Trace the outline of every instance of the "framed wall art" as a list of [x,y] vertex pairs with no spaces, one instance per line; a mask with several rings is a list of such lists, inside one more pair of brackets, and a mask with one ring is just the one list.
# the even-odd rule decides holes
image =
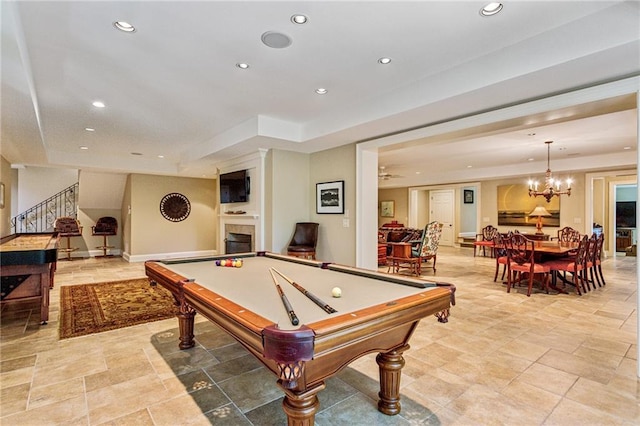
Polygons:
[[344,181],[336,181],[332,182],[316,183],[316,212],[319,214],[344,214]]
[[380,206],[380,216],[383,217],[391,217],[391,218],[395,216],[395,205],[394,201],[381,201]]
[[465,190],[467,189],[463,190],[463,194],[464,204],[473,204],[474,200],[474,194],[473,190]]
[[553,197],[548,204],[542,197],[530,197],[528,193],[528,186],[524,184],[513,184],[509,185],[499,185],[497,188],[497,199],[498,221],[498,226],[536,226],[537,218],[528,216],[535,209],[537,205],[542,203],[551,216],[544,218],[544,227],[560,227],[560,197]]

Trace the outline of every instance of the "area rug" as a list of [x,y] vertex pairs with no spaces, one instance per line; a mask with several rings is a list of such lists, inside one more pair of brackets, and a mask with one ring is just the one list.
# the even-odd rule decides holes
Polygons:
[[68,286],[61,286],[60,291],[60,327],[59,331],[60,339],[81,336],[174,317],[177,311],[173,298],[167,290],[160,286],[151,286],[147,278]]

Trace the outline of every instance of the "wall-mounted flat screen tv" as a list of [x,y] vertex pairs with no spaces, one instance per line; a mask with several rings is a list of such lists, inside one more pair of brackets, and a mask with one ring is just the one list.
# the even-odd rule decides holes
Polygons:
[[246,170],[242,170],[219,175],[220,189],[220,203],[230,203],[247,202],[250,191],[250,181]]
[[616,202],[616,227],[631,228],[636,228],[636,201],[625,201],[623,202]]

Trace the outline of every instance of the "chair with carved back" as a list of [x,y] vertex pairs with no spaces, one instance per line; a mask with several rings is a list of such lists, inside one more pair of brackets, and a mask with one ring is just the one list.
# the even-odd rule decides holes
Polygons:
[[94,226],[92,226],[92,236],[103,236],[103,244],[95,248],[101,249],[103,252],[103,256],[95,256],[98,257],[108,257],[107,250],[116,247],[108,245],[107,240],[107,236],[113,236],[117,235],[118,224],[117,220],[113,217],[100,217]]
[[496,260],[496,265],[494,277],[494,282],[496,282],[499,271],[500,265],[503,265],[503,269],[502,273],[501,280],[504,280],[505,275],[507,268],[508,260],[508,256],[507,247],[504,240],[507,238],[510,238],[513,233],[510,230],[504,237],[500,232],[496,232],[494,238],[494,256]]
[[59,237],[65,237],[67,242],[67,247],[57,249],[60,251],[66,253],[67,260],[72,260],[71,255],[72,252],[79,249],[76,247],[71,247],[70,241],[71,237],[82,236],[82,227],[77,219],[70,217],[64,216],[66,217],[58,217],[55,222],[54,227],[54,231],[58,233]]
[[557,235],[556,239],[561,242],[579,242],[581,238],[580,232],[571,227],[567,226],[557,231]]
[[544,290],[548,293],[548,289],[550,270],[548,266],[535,262],[535,242],[526,238],[523,234],[515,233],[510,238],[504,238],[507,249],[508,262],[507,265],[507,292],[510,292],[512,286],[517,282],[521,282],[527,279],[527,296],[530,297],[532,291],[535,275],[542,275],[542,285]]
[[443,224],[436,221],[432,221],[425,226],[420,244],[411,250],[411,257],[414,258],[419,257],[420,259],[418,267],[418,275],[421,275],[421,264],[430,260],[433,260],[432,267],[435,275],[436,271],[437,254],[442,231]]
[[595,250],[593,254],[592,263],[592,269],[597,281],[599,287],[606,284],[602,271],[601,265],[602,259],[602,254],[604,243],[604,234],[600,233],[596,238],[596,246]]
[[567,282],[566,277],[567,272],[572,274],[572,285],[574,285],[578,296],[587,291],[587,279],[586,274],[587,262],[587,258],[589,250],[590,241],[588,236],[584,235],[579,244],[575,257],[567,257],[545,261],[544,264],[555,274],[562,272],[565,278],[564,281]]
[[598,278],[595,270],[594,269],[595,264],[594,260],[596,257],[596,252],[598,249],[598,237],[594,232],[589,239],[589,244],[587,248],[587,252],[585,262],[585,271],[584,273],[586,281],[586,286],[588,290],[591,290],[591,284],[593,284],[593,290],[597,289],[596,288],[596,283]]
[[481,233],[476,234],[476,239],[473,244],[474,244],[474,258],[476,255],[477,251],[481,248],[484,256],[486,256],[486,249],[489,248],[490,254],[493,257],[494,239],[495,233],[499,232],[496,228],[491,225],[488,225],[481,229]]

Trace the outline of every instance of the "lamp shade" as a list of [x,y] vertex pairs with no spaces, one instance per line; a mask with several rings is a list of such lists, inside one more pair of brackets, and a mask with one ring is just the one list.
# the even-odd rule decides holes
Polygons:
[[552,216],[545,208],[544,206],[538,206],[527,216],[534,217],[541,217]]

